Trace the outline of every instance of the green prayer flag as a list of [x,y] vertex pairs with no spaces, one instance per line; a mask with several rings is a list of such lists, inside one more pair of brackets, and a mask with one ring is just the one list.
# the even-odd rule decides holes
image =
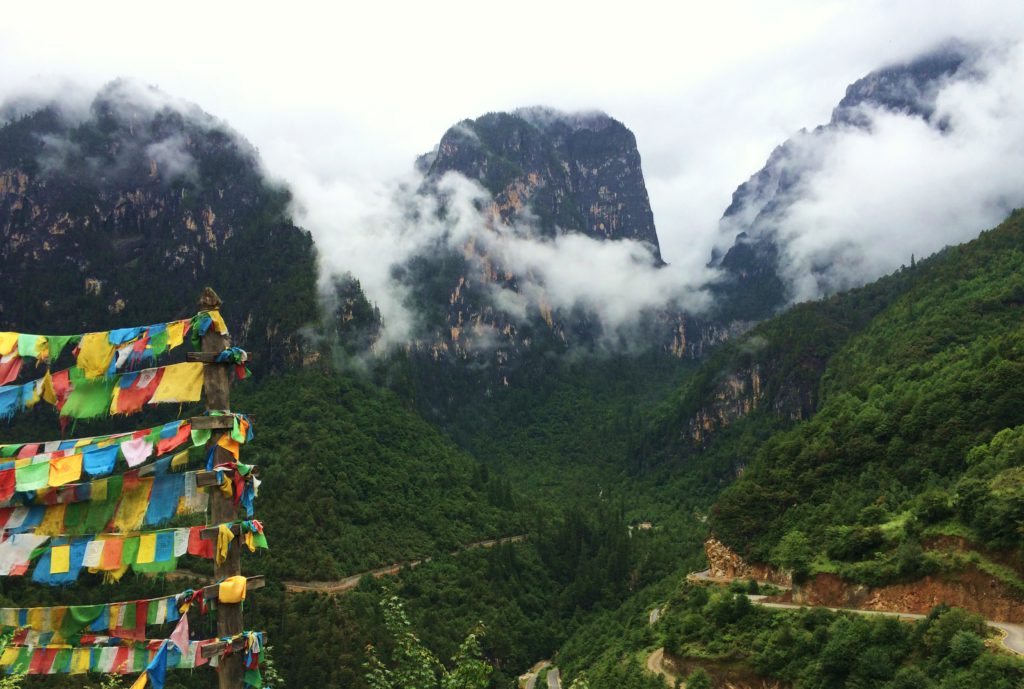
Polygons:
[[20,445],[7,445],[9,446],[0,447],[0,457],[12,457],[19,451],[22,446]]
[[[177,568],[177,558],[172,558],[163,562],[140,563],[136,563],[131,566],[136,573],[165,573],[173,571]],[[157,607],[156,603],[151,603],[149,607],[148,616],[153,616]]]
[[17,352],[20,357],[29,357],[36,358],[37,352],[40,336],[32,334],[19,334],[17,342]]
[[234,416],[232,429],[230,434],[232,439],[239,443],[244,443],[246,439],[240,428],[240,421],[238,416]]
[[254,532],[253,535],[253,543],[256,547],[265,549],[269,548],[265,533],[259,532]]
[[50,361],[53,362],[57,360],[65,347],[73,341],[77,342],[80,338],[79,334],[69,336],[47,336],[50,357]]
[[90,502],[84,525],[83,533],[100,533],[104,531],[113,517],[121,495],[123,483],[123,476],[112,476],[107,478],[107,500]]
[[[134,564],[137,558],[139,547],[139,537],[132,537],[124,540],[122,552],[122,564]],[[134,619],[134,607],[131,613]],[[133,626],[126,623],[125,626]]]
[[205,445],[209,440],[212,434],[211,429],[191,429],[191,437],[193,446]]
[[16,468],[15,474],[16,482],[16,490],[19,492],[40,490],[48,485],[50,464],[47,460],[34,464],[30,464],[24,467]]
[[244,674],[243,682],[246,687],[251,687],[255,689],[262,689],[263,685],[263,681],[259,668],[255,669],[247,669]]
[[72,535],[79,535],[92,532],[87,532],[85,528],[86,519],[92,503],[88,502],[69,503],[65,508],[64,525],[65,533]]
[[72,654],[72,649],[68,648],[59,649],[54,658],[49,673],[50,674],[66,673],[70,671],[70,666]]
[[[113,392],[113,387],[117,381],[117,377],[88,379],[82,378],[73,381],[73,387],[64,406],[60,412],[61,416],[83,419],[97,418],[108,414]],[[78,369],[70,369],[74,371]]]
[[61,637],[66,640],[81,634],[84,629],[101,616],[107,606],[104,604],[97,604],[93,605],[85,605],[69,606],[62,620],[59,631]]
[[27,646],[22,648],[15,661],[10,667],[8,671],[9,674],[27,674],[28,670],[30,666],[34,647]]
[[164,353],[167,349],[169,340],[169,334],[166,328],[165,328],[150,336],[149,348],[154,356],[157,357]]

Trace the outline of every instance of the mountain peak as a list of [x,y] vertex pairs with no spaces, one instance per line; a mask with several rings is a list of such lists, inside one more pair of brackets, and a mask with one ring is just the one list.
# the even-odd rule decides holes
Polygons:
[[492,112],[475,119],[465,119],[447,130],[434,152],[418,159],[428,184],[453,171],[480,183],[494,197],[494,209],[503,220],[529,226],[532,234],[547,237],[576,232],[601,240],[633,239],[647,244],[657,262],[661,262],[659,245],[634,135],[625,125],[603,113],[594,111],[566,113],[540,105],[507,112]]

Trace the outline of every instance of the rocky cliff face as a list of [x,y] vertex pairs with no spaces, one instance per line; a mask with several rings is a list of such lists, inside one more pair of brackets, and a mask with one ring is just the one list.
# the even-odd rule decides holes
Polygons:
[[630,239],[647,243],[658,263],[662,259],[635,137],[622,123],[602,113],[568,114],[544,108],[528,108],[509,113],[492,113],[454,125],[443,136],[436,150],[417,161],[430,183],[453,171],[480,182],[493,196],[493,209],[506,223],[524,223],[526,231],[549,237],[559,233],[580,233],[601,240]]
[[399,279],[411,287],[416,312],[423,314],[426,336],[411,348],[435,361],[488,363],[498,384],[507,385],[516,367],[534,355],[577,348],[588,349],[618,338],[680,358],[700,357],[711,344],[725,340],[731,331],[670,308],[642,315],[631,333],[611,333],[603,322],[584,307],[558,308],[548,299],[543,279],[529,271],[516,270],[495,248],[490,238],[502,235],[543,243],[568,235],[582,235],[598,241],[633,240],[647,248],[650,267],[664,266],[634,136],[623,124],[601,113],[568,114],[538,107],[507,113],[494,113],[458,123],[446,132],[435,150],[416,161],[425,179],[419,192],[439,197],[442,216],[446,211],[445,177],[455,173],[480,185],[486,193],[474,201],[482,218],[478,232],[456,251],[444,246],[411,262],[399,271]]
[[792,585],[792,576],[789,572],[781,571],[769,565],[754,563],[749,563],[723,543],[712,537],[705,542],[705,552],[709,565],[708,575],[710,579],[722,582],[730,582],[734,580],[755,580],[759,582],[766,582],[787,588]]
[[1024,600],[1019,593],[988,575],[973,568],[943,576],[928,576],[914,582],[875,587],[852,584],[832,574],[818,574],[794,588],[789,600],[801,605],[840,607],[921,614],[926,614],[934,607],[941,604],[963,608],[989,619],[1020,624],[1024,621]]
[[720,223],[719,232],[733,245],[725,251],[712,256],[711,265],[721,268],[725,275],[716,288],[720,301],[720,317],[726,320],[761,320],[785,305],[792,298],[783,263],[786,251],[785,220],[787,211],[801,194],[803,182],[822,166],[828,137],[844,127],[870,129],[870,120],[865,113],[865,108],[881,109],[922,119],[941,131],[949,124],[934,119],[936,95],[940,86],[950,79],[970,78],[971,48],[961,45],[950,45],[909,62],[880,69],[851,84],[833,112],[829,122],[810,131],[800,131],[773,151],[763,168],[736,189]]
[[98,329],[124,323],[158,322],[192,312],[200,289],[209,283],[221,292],[235,337],[278,363],[295,354],[295,330],[315,316],[315,267],[311,237],[291,223],[287,213],[288,193],[264,181],[255,149],[228,128],[194,106],[174,101],[160,92],[117,81],[98,93],[87,113],[67,114],[54,103],[16,114],[0,128],[0,313],[5,328],[52,332]]

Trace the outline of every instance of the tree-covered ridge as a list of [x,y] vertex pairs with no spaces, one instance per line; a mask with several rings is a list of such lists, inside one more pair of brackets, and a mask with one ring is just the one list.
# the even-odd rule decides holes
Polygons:
[[236,408],[244,408],[256,418],[257,440],[247,447],[246,460],[259,466],[267,488],[260,498],[260,514],[270,534],[280,534],[272,543],[273,555],[265,561],[265,571],[283,579],[332,580],[386,564],[453,550],[471,542],[521,532],[522,522],[512,514],[513,503],[509,486],[478,471],[476,462],[388,392],[327,370],[310,370],[276,377],[237,391]]
[[[1024,424],[1024,349],[1021,344],[1020,306],[1024,301],[1024,213],[1017,211],[999,227],[962,246],[948,249],[915,268],[911,286],[834,356],[821,380],[822,407],[812,419],[771,437],[761,445],[742,477],[722,494],[711,515],[711,527],[719,537],[755,559],[793,562],[791,546],[803,538],[814,546],[801,562],[804,569],[833,571],[869,583],[917,577],[942,565],[937,555],[921,553],[920,542],[926,533],[966,533],[977,543],[1019,548],[1021,534],[1008,524],[1019,524],[1020,501],[1013,482],[1019,462],[1017,431],[995,434]],[[787,533],[786,548],[776,548]]]
[[[685,584],[673,590],[664,584],[645,590],[617,610],[600,613],[580,628],[561,649],[558,661],[566,679],[585,677],[590,689],[656,689],[666,684],[650,670],[648,660],[655,649],[663,648],[665,656],[688,687],[755,686],[781,686],[803,689],[871,688],[876,689],[964,689],[978,687],[1014,688],[1024,679],[1024,662],[993,648],[993,634],[981,618],[956,608],[936,607],[924,619],[914,622],[887,617],[835,612],[823,609],[775,610],[755,605],[742,591],[713,589]],[[649,613],[659,611],[655,621]]]

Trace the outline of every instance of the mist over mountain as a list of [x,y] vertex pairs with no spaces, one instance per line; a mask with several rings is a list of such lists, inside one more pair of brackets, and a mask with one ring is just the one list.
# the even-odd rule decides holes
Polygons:
[[720,312],[727,318],[758,320],[788,303],[819,297],[864,283],[949,244],[969,238],[975,232],[994,223],[1024,201],[1024,186],[1019,178],[1024,102],[1016,85],[1024,75],[1024,49],[1021,44],[981,47],[953,42],[907,62],[882,68],[851,84],[827,124],[799,132],[774,150],[763,168],[737,188],[718,228],[722,239],[732,244],[714,254],[710,265],[723,271],[715,293],[725,301]]
[[8,121],[0,129],[0,261],[0,313],[6,328],[33,331],[73,332],[128,322],[157,322],[193,312],[199,285],[217,284],[227,304],[236,336],[276,364],[298,357],[297,329],[316,319],[314,250],[311,237],[290,222],[288,191],[265,180],[255,149],[235,132],[194,105],[128,81],[112,81],[84,107],[60,101],[23,101],[7,108]]

